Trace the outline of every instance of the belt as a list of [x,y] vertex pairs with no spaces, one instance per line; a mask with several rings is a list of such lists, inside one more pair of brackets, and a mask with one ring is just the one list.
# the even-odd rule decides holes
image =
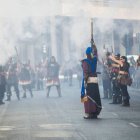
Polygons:
[[98,78],[96,77],[89,77],[87,81],[87,83],[98,83]]

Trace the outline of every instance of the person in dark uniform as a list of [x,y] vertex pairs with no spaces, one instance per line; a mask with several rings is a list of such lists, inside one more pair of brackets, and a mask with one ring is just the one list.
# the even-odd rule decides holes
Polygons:
[[[114,57],[116,56],[111,55],[113,56],[109,56],[110,58],[111,59],[118,64],[118,66],[120,70],[119,71],[119,75],[122,76],[128,76],[129,74],[129,70],[130,66],[128,62],[127,61],[127,57],[126,56],[122,56],[121,55],[120,60],[118,60]],[[122,83],[118,83],[120,84],[120,88],[122,93],[122,106],[130,106],[130,102],[129,101],[130,97],[127,89],[127,85],[126,85]]]
[[3,68],[2,64],[1,66],[0,64],[0,105],[4,104],[3,100],[4,98],[4,94],[6,90],[6,81],[5,74]]
[[135,75],[136,87],[139,88],[140,86],[140,54],[138,58],[136,61],[136,68]]
[[[117,63],[113,61],[111,66],[112,66],[110,75],[112,83],[112,89],[113,93],[112,98],[112,102],[109,104],[121,104],[122,102],[122,93],[120,88],[120,84],[119,84],[117,79],[119,72],[119,68]],[[120,58],[120,54],[116,54],[115,57],[116,60],[119,60]]]
[[[101,101],[99,91],[98,81],[97,76],[96,70],[97,64],[97,50],[95,45],[94,43],[94,48],[88,47],[86,50],[86,52],[87,58],[82,60],[83,77],[81,92],[81,101],[84,101],[85,114],[84,119],[98,118],[96,117],[99,115],[102,108],[101,105]],[[85,102],[84,99],[86,96],[87,98],[87,100]]]
[[68,76],[69,86],[72,86],[73,80],[73,71],[70,67],[68,70]]
[[16,93],[17,99],[20,100],[19,90],[18,85],[18,77],[17,68],[17,64],[16,63],[14,64],[11,63],[8,68],[7,73],[7,80],[6,78],[7,84],[7,91],[6,89],[7,95],[7,101],[10,101],[11,99],[12,94],[11,91],[11,87],[14,87],[14,89]]
[[43,88],[43,77],[44,79],[43,70],[41,64],[37,67],[36,71],[37,81],[37,90],[40,91],[38,90],[43,90],[44,86]]
[[19,74],[19,83],[22,87],[24,91],[23,96],[23,98],[26,98],[26,90],[28,89],[30,93],[31,97],[33,97],[32,89],[31,82],[31,76],[30,72],[28,68],[28,65],[27,64],[23,64],[23,65]]
[[59,65],[56,61],[55,57],[53,55],[50,59],[50,61],[47,66],[47,78],[46,87],[47,93],[47,97],[49,97],[50,90],[52,86],[56,86],[59,98],[60,96],[61,98],[61,90],[60,86],[59,73],[60,66]]
[[78,65],[77,63],[76,68],[77,78],[79,85],[80,89],[81,88],[82,78],[82,69],[79,63]]

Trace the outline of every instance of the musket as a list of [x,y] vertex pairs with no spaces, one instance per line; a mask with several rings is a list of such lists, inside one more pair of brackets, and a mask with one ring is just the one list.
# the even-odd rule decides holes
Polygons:
[[91,49],[92,47],[94,51],[93,54],[94,56],[94,54],[97,55],[97,49],[94,41],[93,32],[93,18],[91,18],[91,39],[90,44],[91,42]]
[[93,32],[93,19],[91,19],[91,47],[93,48],[94,43]]
[[16,46],[15,45],[15,49],[17,57],[17,60],[18,64],[17,62],[18,66],[18,70],[20,70],[20,67],[21,63],[19,57],[18,51]]
[[104,43],[103,49],[106,50],[105,44]]
[[15,49],[18,60],[19,58],[18,51],[15,45]]
[[111,47],[112,55],[114,53],[113,50],[112,44]]

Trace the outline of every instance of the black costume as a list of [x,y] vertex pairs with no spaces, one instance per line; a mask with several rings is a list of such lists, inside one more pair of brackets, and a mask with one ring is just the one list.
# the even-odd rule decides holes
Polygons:
[[52,86],[56,86],[59,98],[60,96],[61,98],[61,90],[60,86],[59,73],[59,65],[56,61],[54,56],[52,56],[49,63],[48,62],[47,71],[47,80],[46,84],[47,92],[47,97],[49,97],[49,93]]
[[16,95],[19,101],[20,99],[19,90],[18,85],[18,81],[17,68],[17,64],[10,64],[8,68],[7,75],[7,80],[6,78],[7,82],[7,101],[10,101],[11,99],[12,94],[11,91],[11,87],[13,86],[16,93]]
[[3,69],[2,65],[1,67],[0,65],[0,105],[5,103],[3,102],[4,96],[4,94],[6,90],[6,80],[5,75]]
[[[84,102],[85,114],[84,118],[86,119],[91,118],[97,118],[98,114],[99,115],[102,108],[101,105],[101,101],[99,92],[99,88],[98,83],[96,71],[97,63],[97,52],[93,52],[96,50],[92,50],[91,47],[88,47],[86,51],[87,57],[87,59],[82,60],[83,77],[82,87],[81,92],[81,96],[82,100],[86,95],[88,98],[88,100]],[[92,58],[91,53],[93,53],[93,57]],[[86,89],[86,94],[85,92]]]
[[[127,88],[127,85],[120,84],[120,88],[122,93],[122,105],[125,106],[130,106],[129,100],[130,98]],[[123,66],[120,66],[120,71],[123,71],[128,73],[129,75],[129,68],[130,66],[128,62],[126,62],[128,61],[124,62]],[[127,59],[125,57],[122,59]]]
[[24,91],[23,96],[23,98],[26,98],[26,89],[28,89],[30,93],[31,97],[33,97],[31,83],[31,78],[30,71],[28,70],[26,65],[24,65],[21,69],[21,70],[19,74],[19,83],[22,87]]

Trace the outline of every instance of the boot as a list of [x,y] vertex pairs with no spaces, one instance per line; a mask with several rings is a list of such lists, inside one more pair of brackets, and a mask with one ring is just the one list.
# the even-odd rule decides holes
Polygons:
[[33,94],[31,92],[31,98],[33,98]]
[[61,95],[61,91],[62,90],[58,89],[58,96],[61,97],[63,97]]
[[47,93],[47,98],[49,98],[49,93]]
[[115,95],[113,95],[112,100],[113,100],[112,103],[109,104],[117,104],[117,99]]
[[1,99],[0,101],[0,105],[1,105],[5,104]]
[[17,99],[20,100],[19,94],[18,96],[17,94]]
[[122,106],[124,106],[129,107],[130,106],[129,99],[127,97],[123,96],[122,101]]
[[97,113],[91,113],[90,116],[91,119],[97,119]]
[[47,90],[47,96],[45,97],[49,98],[49,90]]
[[30,92],[31,98],[33,98],[33,96],[32,92]]
[[20,100],[20,97],[17,97],[18,100]]
[[11,101],[11,96],[7,96],[6,102],[7,101]]
[[118,104],[122,104],[122,96],[120,94],[118,97]]
[[112,99],[112,95],[113,96],[110,90],[109,89],[108,98],[108,99]]
[[22,98],[26,98],[26,94],[25,91],[22,97]]

